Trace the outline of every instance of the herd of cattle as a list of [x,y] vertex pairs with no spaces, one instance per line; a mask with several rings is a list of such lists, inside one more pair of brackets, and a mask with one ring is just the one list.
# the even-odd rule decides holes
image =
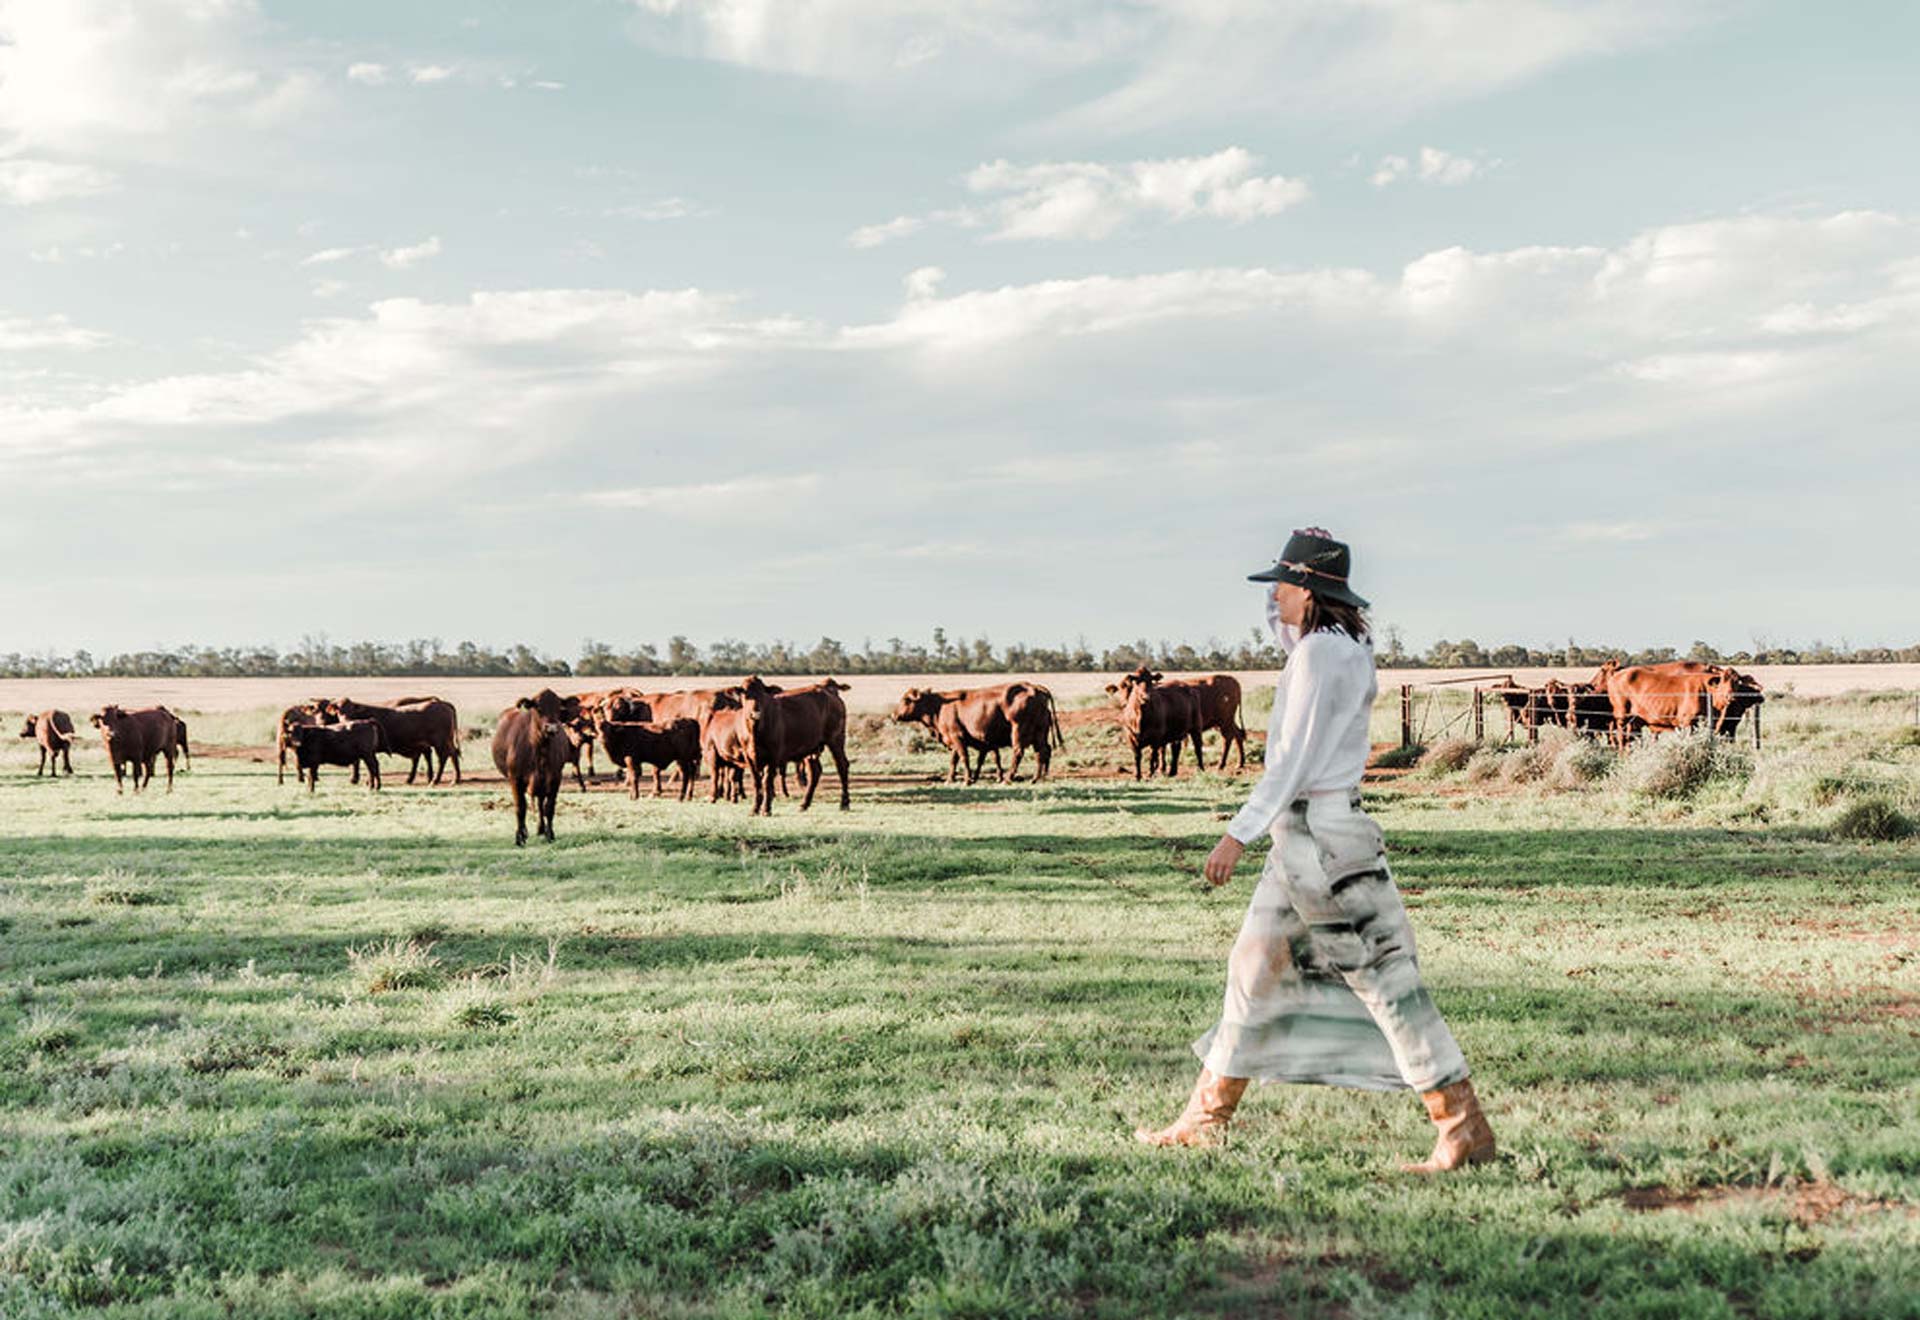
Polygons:
[[[705,765],[711,777],[710,800],[744,801],[750,782],[753,814],[770,814],[794,767],[809,809],[830,756],[837,774],[841,809],[850,806],[845,685],[832,678],[786,689],[752,677],[737,686],[653,693],[626,687],[563,696],[545,688],[501,713],[492,742],[492,760],[513,793],[517,844],[527,840],[527,807],[534,806],[537,832],[550,840],[559,790],[569,767],[584,792],[598,747],[638,798],[643,773],[650,769],[655,797],[662,795],[664,771],[676,772],[678,798],[686,801]],[[1717,733],[1731,734],[1743,714],[1764,699],[1758,682],[1727,667],[1686,662],[1625,668],[1609,661],[1586,683],[1495,687],[1512,720],[1532,730],[1549,723],[1624,740],[1637,731],[1687,728],[1705,719]],[[317,698],[282,711],[277,727],[278,780],[284,783],[288,759],[311,793],[323,766],[343,767],[379,790],[381,755],[408,758],[407,782],[442,783],[449,765],[460,784],[462,732],[454,705],[438,696],[418,696],[375,705],[348,698]],[[907,689],[891,711],[894,722],[925,727],[950,753],[948,779],[976,783],[991,752],[1000,778],[1017,777],[1024,756],[1033,754],[1036,782],[1050,775],[1053,749],[1066,745],[1051,691],[1031,681],[1016,681],[992,687],[944,691]],[[1221,770],[1237,750],[1240,771],[1247,762],[1241,686],[1229,675],[1174,680],[1144,665],[1106,686],[1134,761],[1134,774],[1177,773],[1184,743],[1204,768],[1203,733],[1222,735]],[[111,704],[92,716],[120,788],[129,771],[135,792],[151,781],[162,759],[171,791],[176,756],[189,756],[186,724],[162,705],[132,711]],[[63,710],[29,716],[20,736],[38,741],[41,773],[71,770],[74,723]]]
[[1623,667],[1616,661],[1607,661],[1586,683],[1568,684],[1552,679],[1539,688],[1509,683],[1488,689],[1501,700],[1509,716],[1509,732],[1517,724],[1532,733],[1547,725],[1563,726],[1588,737],[1605,734],[1622,749],[1635,733],[1683,730],[1705,723],[1717,736],[1732,737],[1745,714],[1765,701],[1763,689],[1755,679],[1728,666],[1686,661]]

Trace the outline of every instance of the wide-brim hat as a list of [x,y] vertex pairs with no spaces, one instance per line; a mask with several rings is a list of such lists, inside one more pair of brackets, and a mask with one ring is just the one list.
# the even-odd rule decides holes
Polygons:
[[1290,536],[1279,558],[1271,568],[1249,575],[1248,580],[1262,582],[1282,581],[1308,589],[1317,595],[1361,608],[1368,608],[1369,602],[1354,592],[1349,584],[1351,553],[1347,544],[1331,538],[1323,529],[1294,530]]

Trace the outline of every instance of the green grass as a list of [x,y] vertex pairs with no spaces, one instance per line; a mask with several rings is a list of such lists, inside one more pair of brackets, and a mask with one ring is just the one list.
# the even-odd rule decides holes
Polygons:
[[[202,757],[173,793],[117,797],[93,747],[74,781],[36,781],[16,748],[0,763],[0,1315],[318,1316],[1920,1316],[1920,840],[1843,840],[1832,823],[1866,796],[1912,811],[1920,763],[1892,705],[1785,703],[1747,772],[1653,797],[1616,775],[1452,774],[1373,790],[1437,999],[1466,1048],[1504,1149],[1496,1165],[1427,1183],[1393,1173],[1431,1141],[1414,1099],[1292,1087],[1256,1090],[1223,1151],[1150,1152],[1128,1133],[1176,1113],[1197,1067],[1186,1043],[1209,1024],[1257,856],[1226,893],[1200,893],[1194,873],[1247,783],[1219,776],[952,787],[925,782],[946,759],[890,728],[864,728],[857,769],[901,771],[897,785],[856,790],[855,810],[752,820],[738,807],[565,791],[556,845],[511,848],[511,815],[498,788],[354,790],[337,771],[310,797],[250,761]],[[1087,766],[1118,762],[1088,737],[1068,750]]]

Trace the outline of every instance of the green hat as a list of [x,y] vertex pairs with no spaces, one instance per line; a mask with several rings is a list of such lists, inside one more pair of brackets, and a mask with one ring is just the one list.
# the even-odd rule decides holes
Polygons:
[[1277,562],[1269,569],[1250,575],[1247,580],[1265,582],[1281,581],[1305,588],[1320,596],[1366,609],[1370,603],[1355,593],[1348,584],[1352,555],[1347,544],[1334,539],[1323,528],[1309,528],[1292,532]]

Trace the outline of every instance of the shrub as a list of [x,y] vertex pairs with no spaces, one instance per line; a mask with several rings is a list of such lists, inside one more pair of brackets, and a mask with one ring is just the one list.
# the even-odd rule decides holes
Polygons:
[[1466,778],[1473,783],[1483,783],[1491,781],[1500,775],[1506,757],[1504,753],[1492,747],[1482,747],[1475,751],[1468,760],[1465,767]]
[[432,945],[412,941],[389,940],[380,945],[346,949],[351,970],[363,993],[373,995],[405,989],[428,988],[439,984],[442,978],[439,960],[431,953]]
[[162,896],[140,883],[136,873],[121,867],[109,867],[86,884],[86,893],[91,903],[104,906],[140,906],[161,902]]
[[1598,782],[1606,778],[1614,771],[1617,759],[1611,749],[1599,740],[1575,737],[1558,750],[1549,778],[1555,788],[1572,789]]
[[1916,824],[1892,802],[1883,797],[1868,797],[1852,804],[1837,817],[1830,829],[1833,838],[1845,840],[1868,841],[1891,841],[1911,836],[1916,830]]
[[1376,768],[1393,769],[1412,767],[1420,762],[1427,749],[1422,744],[1409,744],[1389,748],[1373,756],[1372,763]]
[[1453,738],[1441,741],[1429,749],[1421,760],[1422,771],[1430,775],[1437,775],[1457,772],[1465,768],[1479,748],[1479,744],[1468,738]]
[[1896,749],[1913,748],[1920,747],[1920,724],[1905,726],[1895,731],[1889,738],[1890,745]]
[[1557,749],[1552,746],[1543,743],[1520,746],[1506,753],[1499,766],[1500,778],[1511,783],[1536,782],[1546,777],[1554,765]]
[[1713,781],[1746,779],[1752,772],[1751,758],[1744,752],[1704,731],[1649,739],[1631,750],[1619,767],[1627,788],[1637,795],[1659,800],[1690,797]]

